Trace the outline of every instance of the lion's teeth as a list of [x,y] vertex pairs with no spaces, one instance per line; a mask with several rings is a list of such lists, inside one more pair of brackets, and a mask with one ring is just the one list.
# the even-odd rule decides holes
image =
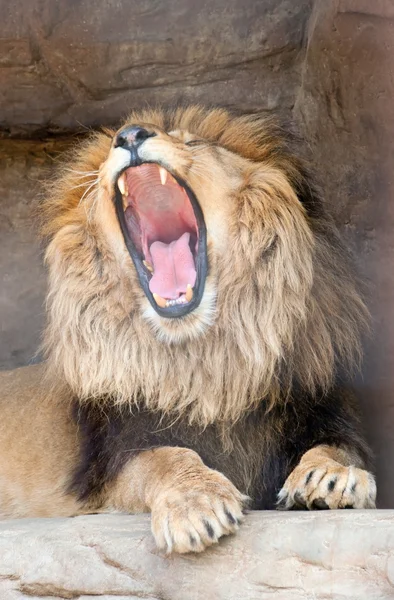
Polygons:
[[[187,303],[191,301],[193,297],[193,291],[192,286],[188,283],[185,295],[180,297],[177,299],[170,299],[168,300],[162,297],[155,293],[153,293],[154,300],[159,307],[163,308],[167,308]],[[144,265],[146,262],[144,260]]]
[[156,303],[159,307],[164,308],[167,306],[167,300],[155,293],[153,293],[153,297]]
[[120,191],[123,196],[127,195],[127,185],[126,176],[124,172],[118,179],[117,183]]
[[183,298],[177,298],[179,299],[168,300],[166,306],[169,307],[178,305],[187,303],[185,302],[187,301]]
[[153,266],[150,264],[145,260],[143,260],[143,263],[146,268],[152,273],[154,272]]
[[167,180],[168,173],[166,169],[162,167],[159,167],[159,171],[161,183],[162,185],[166,185],[165,184]]
[[191,285],[189,284],[188,283],[186,290],[185,297],[187,302],[189,302],[192,300],[193,296],[193,290]]

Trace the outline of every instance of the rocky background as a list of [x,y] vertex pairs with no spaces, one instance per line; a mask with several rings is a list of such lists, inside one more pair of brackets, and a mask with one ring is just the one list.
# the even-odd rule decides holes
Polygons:
[[394,4],[392,0],[176,0],[120,0],[113,2],[78,0],[15,0],[0,6],[0,368],[11,368],[38,360],[37,351],[43,321],[45,282],[39,247],[35,241],[32,214],[41,182],[56,166],[63,150],[86,128],[116,123],[132,108],[158,103],[171,106],[187,101],[219,104],[248,111],[280,114],[284,118],[294,117],[307,140],[331,210],[351,249],[366,287],[367,300],[374,318],[372,338],[366,342],[366,357],[363,372],[356,383],[363,404],[368,435],[376,454],[380,507],[394,507],[394,480],[392,467],[394,456],[394,109]]

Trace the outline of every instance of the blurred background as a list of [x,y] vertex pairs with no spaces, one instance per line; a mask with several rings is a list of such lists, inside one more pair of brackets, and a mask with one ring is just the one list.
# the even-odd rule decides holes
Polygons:
[[356,384],[363,406],[367,435],[376,455],[380,507],[394,507],[394,151],[394,0],[127,0],[16,0],[0,3],[0,368],[7,369],[34,362],[44,318],[45,275],[32,217],[41,181],[50,173],[64,150],[87,128],[116,124],[131,109],[157,103],[168,106],[186,102],[221,105],[249,112],[273,113],[296,121],[310,148],[330,210],[355,257],[356,266],[367,287],[367,300],[373,316],[373,337],[366,343],[364,368]]

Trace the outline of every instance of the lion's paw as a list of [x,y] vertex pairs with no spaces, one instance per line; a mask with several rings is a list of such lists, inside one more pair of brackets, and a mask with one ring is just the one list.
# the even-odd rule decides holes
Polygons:
[[180,553],[201,552],[207,547],[218,542],[220,537],[236,532],[244,517],[243,509],[249,499],[239,492],[235,486],[221,473],[205,468],[201,477],[196,478],[176,484],[171,488],[162,492],[155,501],[152,510],[152,530],[157,546],[168,554],[174,552]]
[[375,480],[372,474],[365,470],[351,466],[346,467],[333,460],[318,464],[310,462],[301,463],[292,471],[278,495],[277,508],[282,510],[299,509],[317,510],[322,509],[337,509],[352,508],[356,509],[369,508],[375,508],[376,492]]

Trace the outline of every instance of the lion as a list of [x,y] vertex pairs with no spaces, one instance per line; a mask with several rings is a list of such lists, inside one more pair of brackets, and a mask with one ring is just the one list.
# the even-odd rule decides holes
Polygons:
[[167,553],[200,552],[239,528],[248,509],[308,509],[374,508],[376,493],[370,451],[363,436],[357,403],[348,385],[361,356],[361,337],[368,322],[368,313],[350,269],[346,251],[314,185],[296,137],[269,119],[256,115],[237,115],[223,109],[192,106],[168,111],[156,109],[134,112],[118,130],[106,129],[90,134],[63,160],[40,205],[41,230],[46,243],[45,261],[48,269],[47,323],[43,337],[43,363],[1,374],[0,475],[0,513],[3,518],[68,516],[111,511],[151,513],[152,530],[157,546]]

